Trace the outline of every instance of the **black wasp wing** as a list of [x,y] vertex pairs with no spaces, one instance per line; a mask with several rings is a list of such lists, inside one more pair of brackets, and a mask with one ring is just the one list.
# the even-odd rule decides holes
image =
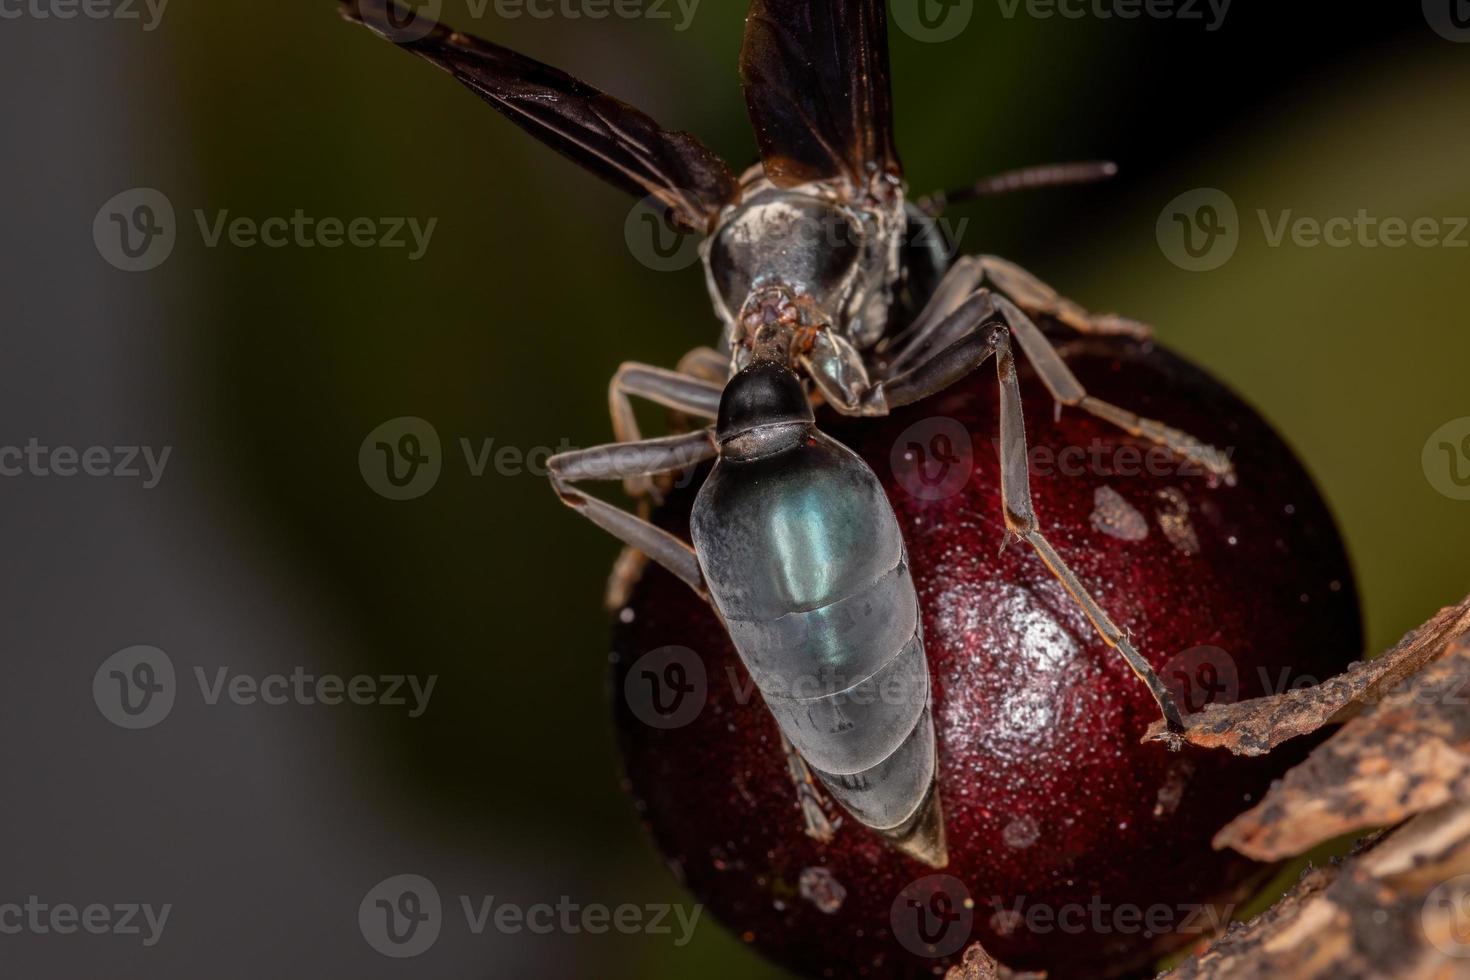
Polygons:
[[751,0],[740,64],[748,110],[755,127],[767,176],[781,186],[816,180],[849,179],[858,188],[868,188],[876,177],[900,178],[902,171],[893,136],[886,10],[883,0]]
[[704,233],[722,206],[737,197],[738,185],[726,162],[689,134],[665,130],[646,114],[559,70],[495,44],[425,20],[422,15],[394,0],[342,0],[341,14],[445,70],[528,133],[595,174],[635,195],[651,195],[663,204],[676,225]]

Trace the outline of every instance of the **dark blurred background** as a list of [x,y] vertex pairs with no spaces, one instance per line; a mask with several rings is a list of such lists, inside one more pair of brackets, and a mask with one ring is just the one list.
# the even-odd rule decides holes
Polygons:
[[[0,245],[0,446],[170,448],[161,479],[44,475],[34,465],[0,479],[6,683],[0,729],[7,798],[0,812],[0,902],[171,905],[160,942],[124,934],[0,934],[0,973],[36,977],[764,977],[778,974],[709,920],[681,947],[670,936],[470,934],[457,907],[460,894],[522,904],[687,902],[643,835],[621,780],[608,714],[608,622],[600,596],[615,544],[561,507],[532,465],[550,449],[607,440],[606,379],[624,358],[666,364],[717,335],[698,269],[655,271],[624,240],[631,202],[528,139],[451,81],[337,17],[334,2],[118,4],[64,20],[65,2],[29,0],[0,19],[6,233]],[[1123,168],[1116,182],[967,205],[950,215],[967,248],[1016,259],[1082,303],[1153,321],[1161,339],[1234,385],[1297,447],[1339,518],[1358,572],[1374,652],[1470,587],[1470,502],[1430,440],[1470,435],[1465,298],[1470,276],[1470,30],[1453,27],[1451,0],[1418,3],[1189,5],[1196,17],[1099,17],[1116,4],[1071,5],[1080,18],[989,0],[957,5],[952,39],[892,29],[899,136],[912,190],[922,193],[1022,164],[1107,156]],[[728,0],[640,5],[645,17],[592,19],[577,0],[529,8],[444,0],[445,19],[567,69],[705,141],[741,168],[755,158],[735,72],[744,6]],[[194,674],[436,675],[428,706],[207,703]],[[436,221],[422,256],[404,248],[209,245],[196,219],[293,217]],[[378,955],[358,928],[358,907],[381,880],[403,873],[429,878],[446,903],[445,928],[431,951],[408,961]],[[92,683],[109,656],[139,644],[165,651],[178,677],[173,711],[155,726],[128,731],[108,719]],[[438,482],[413,500],[388,500],[365,479],[358,452],[369,432],[400,416],[426,420],[440,439]],[[1187,271],[1155,224],[1177,196],[1215,187],[1238,209],[1233,257],[1210,271]],[[1272,245],[1259,217],[1354,218],[1362,209],[1377,220],[1432,218],[1442,245]],[[167,217],[138,187],[158,190],[173,208],[173,252],[148,272],[107,244],[111,215]],[[493,457],[477,476],[460,441]]]

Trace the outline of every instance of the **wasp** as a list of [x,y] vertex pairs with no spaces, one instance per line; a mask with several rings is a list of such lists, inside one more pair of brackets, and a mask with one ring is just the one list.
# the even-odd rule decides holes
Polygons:
[[[860,457],[816,428],[814,402],[846,415],[876,417],[934,395],[993,359],[1000,383],[999,437],[1006,544],[1027,543],[1154,695],[1166,724],[1163,740],[1177,749],[1183,716],[1154,671],[1043,533],[1032,503],[1015,355],[1026,357],[1059,406],[1087,411],[1233,482],[1229,457],[1179,430],[1090,396],[1034,321],[1044,317],[1082,334],[1150,335],[1147,325],[1119,315],[1091,313],[1011,262],[987,254],[948,261],[936,219],[954,200],[1008,191],[1110,177],[1110,164],[1084,163],[1022,169],[917,202],[909,201],[894,137],[885,5],[879,0],[752,0],[746,22],[739,70],[760,159],[738,179],[727,163],[689,134],[666,130],[644,113],[551,66],[431,21],[393,0],[343,0],[343,14],[446,71],[532,136],[620,188],[659,203],[672,226],[701,236],[700,255],[721,335],[714,345],[695,348],[673,369],[625,362],[609,384],[614,443],[552,457],[550,479],[561,500],[626,545],[611,583],[614,597],[624,594],[645,558],[668,569],[714,607],[778,726],[808,833],[825,841],[834,832],[819,795],[818,784],[856,821],[920,862],[942,868],[947,855],[922,619],[899,524],[875,474]],[[687,473],[712,463],[693,505],[690,543],[650,523],[646,504],[670,474]],[[643,439],[634,414],[635,398],[705,422],[690,432]],[[644,506],[635,514],[578,489],[587,481],[620,481]]]

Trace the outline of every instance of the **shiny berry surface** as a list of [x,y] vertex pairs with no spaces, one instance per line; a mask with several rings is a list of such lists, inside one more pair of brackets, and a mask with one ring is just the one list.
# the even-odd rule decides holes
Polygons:
[[[644,573],[614,630],[614,712],[630,790],[658,848],[677,877],[731,932],[800,976],[925,977],[941,973],[975,940],[1013,968],[1046,969],[1054,977],[1100,977],[1145,969],[1160,953],[1205,939],[1212,919],[1242,901],[1266,869],[1209,845],[1214,833],[1302,754],[1299,745],[1258,760],[1139,742],[1158,712],[1148,693],[1024,542],[1001,551],[1004,533],[997,460],[997,383],[992,363],[947,392],[881,420],[846,420],[819,412],[819,425],[865,458],[884,484],[903,530],[921,603],[938,741],[950,864],[939,871],[899,855],[849,818],[826,845],[808,837],[774,724],[712,612],[676,580],[656,568]],[[1042,530],[1190,711],[1208,702],[1254,697],[1332,675],[1361,654],[1361,626],[1352,574],[1332,519],[1303,467],[1260,417],[1224,386],[1160,347],[1123,340],[1084,339],[1063,345],[1068,362],[1094,396],[1186,430],[1232,454],[1239,480],[1232,487],[1074,408],[1054,422],[1051,396],[1022,361],[1033,495]],[[686,534],[692,488],[673,493],[657,516],[666,527]]]

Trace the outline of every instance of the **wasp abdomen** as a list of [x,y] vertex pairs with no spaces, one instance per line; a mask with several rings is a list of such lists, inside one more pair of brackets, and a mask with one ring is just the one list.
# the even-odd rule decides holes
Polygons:
[[[690,527],[707,584],[737,650],[786,737],[819,776],[835,798],[864,825],[885,831],[913,819],[930,794],[935,772],[934,731],[928,709],[930,692],[917,599],[898,522],[877,478],[857,455],[809,426],[795,426],[786,418],[784,435],[752,440],[752,453],[724,452],[699,492]],[[722,416],[727,443],[761,429],[759,423],[740,428]],[[725,394],[730,403],[750,398],[737,376]]]

